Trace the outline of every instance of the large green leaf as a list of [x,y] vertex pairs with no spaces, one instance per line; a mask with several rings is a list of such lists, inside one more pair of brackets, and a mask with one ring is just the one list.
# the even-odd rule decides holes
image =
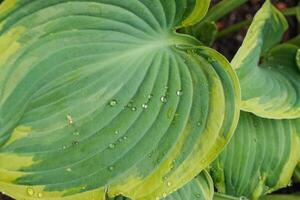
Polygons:
[[[206,170],[203,170],[199,175],[194,178],[188,183],[181,188],[171,194],[167,196],[163,196],[162,199],[169,200],[191,200],[195,199],[200,200],[212,200],[214,195],[214,186],[211,178],[209,174]],[[117,197],[111,199],[113,200],[129,200],[131,199],[121,196]]]
[[217,34],[217,27],[215,23],[216,22],[202,22],[201,24],[193,26],[191,26],[181,29],[180,32],[183,33],[188,34],[193,36],[203,43],[204,45],[211,46],[216,38]]
[[238,126],[232,139],[221,154],[213,163],[211,169],[212,177],[216,186],[220,192],[237,197],[244,196],[253,199],[257,199],[260,195],[268,193],[280,188],[284,187],[288,184],[299,159],[300,145],[300,123],[299,119],[295,120],[274,120],[261,118],[249,113],[242,112]]
[[112,197],[122,194],[133,199],[153,199],[162,197],[179,188],[188,182],[214,159],[228,141],[234,131],[238,121],[240,96],[237,77],[228,62],[214,50],[200,46],[197,40],[189,36],[175,33],[175,28],[195,23],[204,16],[209,1],[195,0],[52,0],[45,1],[34,0],[5,0],[0,8],[0,184],[0,190],[18,199],[34,199],[38,197],[46,199],[102,199],[106,196]]
[[167,200],[212,200],[214,195],[214,189],[213,182],[209,174],[205,171],[205,170],[201,173],[182,188],[165,198]]
[[[232,61],[232,65],[236,70],[240,80],[242,92],[242,109],[244,110],[266,118],[283,119],[290,119],[300,117],[300,72],[297,67],[296,56],[299,46],[293,45],[287,45],[271,48],[280,41],[282,35],[287,27],[287,22],[281,13],[273,7],[269,1],[267,1],[256,15],[244,41],[241,47]],[[287,62],[281,62],[281,59],[290,60]]]

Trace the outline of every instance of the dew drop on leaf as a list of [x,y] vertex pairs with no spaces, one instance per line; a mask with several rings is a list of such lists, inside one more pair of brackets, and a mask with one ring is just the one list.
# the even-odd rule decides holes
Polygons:
[[132,107],[131,109],[132,111],[136,111],[138,109],[136,107]]
[[149,94],[148,96],[148,100],[150,100],[153,96],[153,94]]
[[166,103],[167,101],[167,97],[165,96],[161,96],[161,98],[160,99],[162,103]]
[[111,100],[109,103],[110,106],[113,107],[117,105],[117,100]]
[[43,196],[43,194],[42,193],[38,193],[38,198],[42,198]]
[[149,104],[146,103],[142,104],[142,108],[145,109],[149,108],[148,107],[148,105]]
[[182,90],[178,90],[177,92],[176,90],[176,95],[178,96],[182,96],[183,93]]
[[114,166],[109,166],[108,170],[109,168],[109,171],[113,171],[114,170]]
[[115,148],[115,144],[111,143],[110,145],[109,143],[109,148],[111,149]]
[[81,134],[77,131],[73,133],[73,135],[78,136]]
[[127,140],[127,136],[124,136],[123,139],[126,140]]
[[171,182],[167,182],[167,186],[170,187],[172,185]]
[[67,115],[68,124],[71,125],[75,122],[74,121],[71,115]]
[[28,187],[27,189],[27,193],[29,196],[33,196],[35,191],[34,190],[32,187]]
[[174,110],[172,109],[174,108],[170,107],[167,112],[167,119],[172,119]]
[[163,193],[163,197],[166,198],[167,196],[167,194],[165,193]]
[[118,135],[119,133],[119,131],[117,129],[114,133],[116,134],[114,135]]

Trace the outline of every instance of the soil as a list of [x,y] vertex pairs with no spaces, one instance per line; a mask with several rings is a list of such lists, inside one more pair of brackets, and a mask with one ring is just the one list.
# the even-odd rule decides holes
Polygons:
[[[250,0],[249,2],[238,8],[232,12],[227,16],[226,16],[217,23],[217,26],[220,31],[229,26],[245,20],[251,20],[257,11],[262,5],[266,1],[262,0]],[[214,48],[227,57],[228,60],[231,60],[241,45],[247,31],[248,26],[239,31],[230,35],[221,38],[216,40],[213,46]],[[299,34],[300,26],[295,17],[287,17],[289,24],[289,30],[285,33],[284,37],[284,41],[294,37]],[[278,9],[283,10],[286,8],[296,6],[299,1],[297,0],[271,0]],[[218,0],[213,0],[214,4],[220,1]]]
[[[265,1],[263,0],[250,0],[249,2],[238,8],[232,12],[227,16],[217,22],[218,29],[222,30],[231,25],[246,20],[252,19],[257,11]],[[231,60],[242,43],[246,33],[248,27],[246,27],[236,32],[216,40],[213,46],[214,48],[227,57],[228,60]],[[284,40],[287,40],[299,34],[300,26],[295,17],[288,17],[289,24],[290,26],[289,30],[285,33]],[[282,10],[288,7],[296,6],[299,1],[297,0],[273,0],[273,2],[277,8]],[[276,192],[276,193],[285,194],[300,192],[300,184],[294,183],[289,186]],[[2,194],[0,194],[0,200],[12,200],[12,199]],[[220,1],[218,0],[212,0],[214,4]],[[2,0],[0,0],[1,4]]]

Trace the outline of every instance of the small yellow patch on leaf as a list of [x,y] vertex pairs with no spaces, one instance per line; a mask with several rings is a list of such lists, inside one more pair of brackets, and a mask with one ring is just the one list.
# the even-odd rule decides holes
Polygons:
[[23,126],[19,126],[17,127],[16,127],[11,135],[10,139],[8,140],[4,146],[7,146],[18,140],[26,137],[32,130],[32,128],[31,127]]

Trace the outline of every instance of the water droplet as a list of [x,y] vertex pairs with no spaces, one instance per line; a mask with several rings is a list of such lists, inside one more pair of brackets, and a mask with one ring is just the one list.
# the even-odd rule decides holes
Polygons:
[[294,182],[290,181],[287,186],[290,187],[294,186],[293,185],[293,183]]
[[163,179],[163,181],[167,180],[167,176],[164,176]]
[[170,187],[172,185],[171,182],[167,182],[167,186]]
[[146,103],[142,104],[142,108],[145,109],[149,108],[148,107],[148,105],[149,104]]
[[114,166],[109,166],[108,170],[109,168],[109,171],[113,171],[114,170]]
[[119,131],[117,129],[115,132],[115,135],[118,135],[119,133]]
[[244,196],[242,196],[241,195],[240,200],[248,200],[248,198]]
[[81,134],[77,131],[73,133],[73,135],[78,136]]
[[121,138],[119,138],[118,141],[121,142],[124,140]]
[[32,187],[28,187],[27,189],[27,193],[29,196],[33,196],[35,191],[34,190]]
[[42,198],[43,196],[43,194],[42,193],[38,193],[38,198]]
[[148,100],[150,100],[153,96],[153,94],[149,94],[148,96]]
[[201,122],[199,121],[197,124],[197,126],[201,126]]
[[182,90],[178,90],[177,92],[176,90],[176,95],[178,96],[182,96],[183,93]]
[[165,96],[161,96],[161,98],[160,99],[162,103],[166,103],[167,101],[167,97]]
[[110,145],[109,143],[109,148],[111,149],[115,148],[115,144],[111,143]]
[[196,194],[196,196],[195,194],[196,198],[201,198],[203,196],[200,194]]
[[172,107],[170,107],[167,112],[167,117],[168,119],[172,119],[173,115],[173,111],[174,111]]
[[208,160],[204,159],[200,162],[205,165],[206,163],[207,165],[207,161]]
[[148,156],[150,159],[152,157],[152,153],[149,153]]
[[213,58],[209,57],[208,59],[209,60],[207,61],[211,63],[217,61]]
[[109,103],[110,106],[113,107],[117,105],[117,100],[111,100]]
[[165,193],[163,193],[163,197],[166,198],[167,196],[167,194]]
[[66,171],[71,172],[73,170],[71,168],[67,168]]
[[79,141],[73,141],[72,144],[75,145],[79,145]]
[[170,167],[170,171],[172,171],[174,169],[174,165],[173,163]]
[[65,145],[62,147],[63,149],[64,150],[68,147]]
[[124,136],[123,139],[126,140],[127,140],[127,136]]
[[131,109],[132,111],[136,111],[138,109],[136,107],[132,107]]
[[67,115],[68,124],[71,125],[75,122],[74,121],[71,115]]

